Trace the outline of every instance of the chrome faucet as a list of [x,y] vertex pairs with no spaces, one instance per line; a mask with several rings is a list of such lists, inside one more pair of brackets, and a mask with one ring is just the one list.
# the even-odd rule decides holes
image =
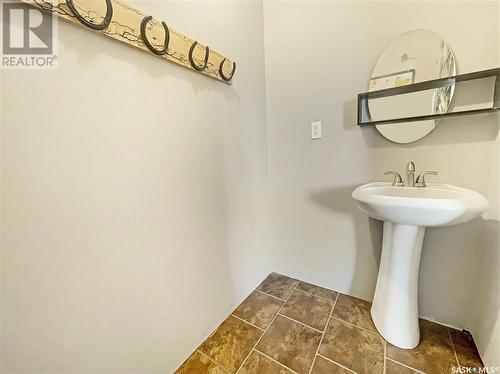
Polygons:
[[393,180],[392,185],[398,187],[426,187],[425,175],[437,175],[438,173],[434,171],[425,171],[422,173],[415,179],[415,164],[413,161],[409,161],[406,167],[406,171],[404,183],[401,176],[398,172],[394,171],[388,171],[383,174],[388,175],[395,175]]
[[415,178],[414,174],[415,170],[415,165],[413,161],[409,161],[406,167],[405,187],[414,187],[415,185]]
[[401,187],[404,186],[401,175],[398,172],[394,171],[387,171],[383,174],[386,175],[394,175],[394,177],[392,185],[393,186]]
[[415,182],[415,186],[418,187],[426,187],[425,176],[426,175],[437,175],[439,174],[435,171],[425,171],[418,176]]

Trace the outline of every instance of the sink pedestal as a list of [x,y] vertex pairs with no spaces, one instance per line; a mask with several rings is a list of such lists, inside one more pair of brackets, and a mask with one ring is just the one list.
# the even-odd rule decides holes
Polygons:
[[388,221],[384,221],[383,240],[380,265],[374,298],[371,310],[372,319],[380,334],[390,343],[400,348],[411,349],[417,346],[420,338],[418,304],[418,279],[420,259],[425,231],[425,227],[395,223]]
[[384,232],[379,273],[371,313],[375,325],[380,333],[387,341],[400,348],[410,349],[419,345],[418,292],[418,275],[423,241],[426,227],[449,226],[469,221],[480,215],[488,205],[487,200],[479,193],[452,185],[427,183],[425,187],[404,187],[394,186],[389,182],[375,182],[360,186],[353,191],[352,195],[362,212],[371,217],[384,221]]

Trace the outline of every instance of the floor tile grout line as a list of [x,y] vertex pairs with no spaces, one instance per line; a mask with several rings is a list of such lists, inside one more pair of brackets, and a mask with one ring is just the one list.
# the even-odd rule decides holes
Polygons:
[[300,283],[300,281],[298,280],[294,280],[297,282],[293,288],[287,296],[286,299],[287,302],[291,296],[295,291],[299,285]]
[[288,300],[286,299],[282,299],[273,295],[267,293],[260,290],[255,290],[255,291],[263,294],[267,296],[271,297],[280,301],[285,302]]
[[[297,288],[296,291],[299,291],[307,294],[313,296],[332,302],[334,301],[333,299],[317,295],[307,291]],[[337,298],[339,293],[338,291],[330,290],[328,290],[334,292],[338,295],[335,297],[335,301]],[[299,284],[300,286],[300,283]]]
[[317,356],[318,356],[330,362],[335,364],[352,373],[357,374],[356,372],[351,369],[348,368],[333,360],[318,353]]
[[230,374],[232,374],[233,373],[220,363],[216,361],[206,354],[200,350],[198,349],[197,348],[195,352],[197,352],[208,359],[209,360],[217,366],[224,370],[226,372]]
[[250,322],[245,320],[245,319],[242,318],[237,316],[238,315],[231,314],[230,316],[234,317],[241,321],[250,325],[253,327],[254,327],[262,331],[265,331],[265,329],[255,325]]
[[239,373],[240,370],[244,365],[251,353],[257,346],[258,344],[272,325],[276,318],[279,314],[288,300],[299,284],[299,282],[297,282],[293,289],[290,293],[285,301],[281,307],[275,315],[269,324],[256,342],[252,348],[249,353],[243,361],[240,366],[235,373]]
[[317,358],[319,351],[320,348],[325,335],[326,331],[327,328],[334,309],[338,298],[338,292],[337,294],[337,298],[336,296],[335,301],[333,301],[331,310],[324,329],[319,343],[314,356],[313,361],[310,368],[308,373],[310,374],[311,373]]
[[270,360],[278,364],[282,367],[295,374],[299,374],[298,373],[281,363],[273,358],[262,352],[256,348],[255,347],[252,351],[258,352],[260,354],[264,356]]
[[[232,313],[227,317],[233,317],[257,329],[261,334],[241,364],[237,367],[235,372],[231,369],[227,369],[224,365],[211,357],[198,348],[194,351],[207,359],[226,373],[231,374],[235,374],[239,373],[252,354],[259,354],[285,369],[294,374],[298,373],[282,363],[257,349],[257,346],[264,337],[279,315],[291,321],[313,330],[321,334],[320,340],[318,345],[310,367],[306,373],[310,374],[314,367],[318,356],[352,373],[357,374],[356,372],[319,353],[323,341],[326,334],[327,328],[331,320],[336,320],[380,337],[380,334],[342,319],[334,315],[335,309],[338,304],[338,300],[341,295],[338,291],[328,290],[336,293],[335,300],[306,291],[297,287],[305,283],[296,279],[293,285],[293,282],[285,300],[257,289],[253,291],[278,300],[282,303],[278,311],[273,317],[267,327],[263,328],[256,325]],[[295,291],[298,291],[311,296],[326,300],[333,304],[326,323],[322,331],[314,327],[283,314],[282,311],[291,298]],[[388,356],[389,351],[388,342],[382,338],[384,343],[383,352],[383,374],[386,374],[388,367],[388,360],[395,364],[400,365],[417,373],[422,374],[429,374],[425,372],[398,361]],[[461,368],[460,362],[450,328],[447,328],[447,335],[453,351],[455,359],[455,363]],[[210,336],[216,332],[215,330]]]
[[334,316],[332,316],[331,319],[335,319],[342,322],[360,329],[375,335],[380,336],[383,340],[383,338],[378,332],[374,332],[365,328],[354,324],[346,321]]
[[455,345],[453,339],[451,335],[451,332],[449,328],[447,328],[448,334],[448,338],[449,336],[450,341],[454,354],[456,362],[459,368],[461,367],[460,362],[458,358],[458,356],[456,352]]
[[278,315],[281,311],[293,292],[297,287],[299,283],[298,281],[297,283],[293,289],[288,296],[286,300],[283,300],[276,297],[268,294],[261,291],[258,292],[260,292],[267,295],[275,298],[279,300],[284,301],[282,305],[278,311],[264,331],[252,348],[252,349],[242,363],[238,369],[236,373],[240,372],[239,371],[244,365],[251,353],[257,346],[260,341],[266,333]]
[[332,309],[332,313],[330,317],[330,319],[333,315],[333,311],[334,312],[336,305],[337,307],[338,300],[340,296],[341,293],[339,292],[337,292],[337,297],[335,299],[334,305]]
[[333,312],[337,304],[337,302],[339,297],[339,293],[337,293],[337,296],[333,302],[332,309],[327,323],[325,327],[324,332],[326,332],[326,329],[328,325],[328,323],[333,314]]
[[387,350],[387,342],[384,338],[384,351],[383,368],[383,374],[386,374],[386,362],[387,354],[386,356]]
[[395,360],[389,357],[387,357],[387,360],[394,362],[398,364],[414,371],[420,374],[428,374],[424,372],[413,367],[409,366],[405,364]]
[[[293,294],[293,291],[299,291],[315,297],[317,297],[331,302],[335,301],[329,298],[315,294],[312,293],[298,288],[297,288],[292,291]],[[260,290],[256,289],[255,291],[274,298],[281,301],[287,301],[287,300],[280,298]],[[337,295],[335,299],[336,300],[340,292],[333,290],[325,289],[336,293]],[[299,281],[299,286],[301,282],[302,284],[302,281]]]
[[305,327],[310,328],[316,331],[317,332],[322,333],[324,332],[320,330],[304,323],[287,316],[279,312],[278,311],[278,315],[279,315],[288,319],[301,325]]

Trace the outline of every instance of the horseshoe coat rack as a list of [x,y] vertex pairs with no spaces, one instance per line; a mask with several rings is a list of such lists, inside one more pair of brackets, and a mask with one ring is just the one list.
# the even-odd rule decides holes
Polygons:
[[193,40],[168,26],[168,22],[155,19],[150,15],[145,14],[120,0],[20,0],[23,2],[54,14],[64,20],[89,29],[147,52],[162,59],[178,64],[199,73],[209,76],[230,85],[235,72],[236,64],[213,49],[199,43]]

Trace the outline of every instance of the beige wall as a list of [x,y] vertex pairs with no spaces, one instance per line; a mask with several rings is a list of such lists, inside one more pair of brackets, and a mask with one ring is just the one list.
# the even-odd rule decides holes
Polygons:
[[[500,226],[498,223],[500,216],[500,137],[497,137],[495,143],[491,161],[489,187],[491,208],[487,215],[487,224],[485,227],[484,249],[481,257],[480,268],[481,279],[480,289],[476,294],[474,302],[477,307],[473,309],[471,317],[472,322],[471,327],[482,354],[485,361],[494,364],[498,366],[498,354],[500,351],[500,277],[499,273],[500,265]],[[497,26],[497,32],[500,40],[500,21]],[[500,20],[500,5],[498,8],[498,16]],[[498,50],[498,57],[500,62],[500,50]]]
[[[381,178],[387,168],[403,169],[407,160],[414,159],[418,168],[439,170],[438,180],[474,189],[488,196],[493,205],[483,218],[453,228],[433,229],[427,233],[421,268],[421,311],[424,316],[472,330],[486,362],[493,364],[500,346],[498,285],[499,251],[498,175],[499,163],[498,116],[492,115],[449,119],[424,140],[408,146],[392,145],[371,128],[360,129],[355,126],[356,94],[365,90],[373,62],[392,38],[410,29],[424,27],[440,33],[455,51],[461,73],[500,65],[499,3],[323,2],[265,2],[266,91],[265,87],[262,5],[258,2],[130,2],[232,57],[239,63],[232,88],[69,24],[60,24],[59,69],[53,72],[1,72],[1,126],[2,372],[171,372],[271,269],[371,300],[378,268],[381,234],[381,223],[370,221],[357,210],[349,194],[356,185]],[[323,120],[323,140],[313,142],[308,138],[310,120]],[[272,253],[267,207],[272,206]]]
[[135,2],[137,6],[237,60],[238,69],[231,87],[72,25],[60,23],[59,68],[54,71],[5,71],[1,72],[2,168],[2,372],[51,373],[104,372],[154,373],[172,371],[272,269],[267,220],[267,170],[262,4],[255,2]]
[[[372,299],[377,275],[381,241],[381,224],[361,214],[351,199],[351,192],[358,185],[371,181],[388,179],[382,173],[389,169],[404,170],[407,160],[414,159],[418,170],[437,170],[440,174],[435,180],[474,189],[486,195],[493,205],[483,217],[463,225],[428,230],[425,240],[420,273],[420,309],[422,315],[448,324],[471,329],[487,362],[493,363],[495,346],[498,352],[498,325],[496,336],[492,328],[498,319],[498,268],[498,241],[484,239],[486,229],[492,237],[498,232],[498,116],[493,114],[443,120],[435,131],[419,142],[408,145],[397,145],[386,140],[373,128],[357,128],[356,123],[356,94],[366,91],[371,70],[378,56],[393,38],[411,29],[424,28],[433,30],[443,36],[455,53],[461,73],[499,66],[499,2],[273,2],[264,2],[269,169],[272,209],[273,243],[276,270],[367,299]],[[311,141],[309,137],[309,121],[323,121],[323,140]],[[485,306],[477,306],[479,294]],[[482,275],[487,263],[487,276]]]

